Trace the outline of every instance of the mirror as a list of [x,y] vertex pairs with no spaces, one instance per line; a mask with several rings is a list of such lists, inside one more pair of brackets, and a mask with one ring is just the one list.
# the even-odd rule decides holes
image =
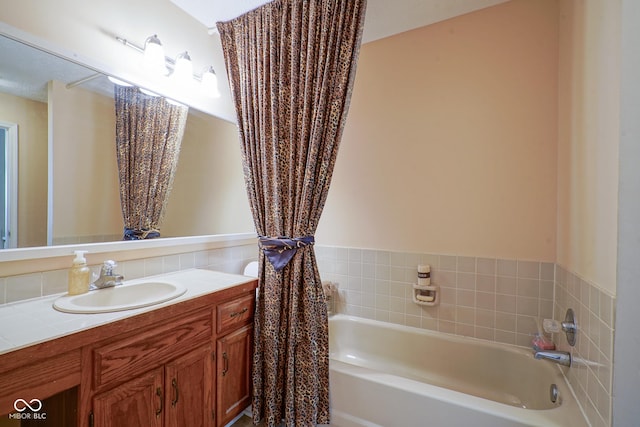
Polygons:
[[[8,215],[17,210],[17,229],[10,234],[19,247],[88,243],[121,240],[123,226],[119,199],[115,145],[115,118],[112,83],[101,73],[6,37],[0,37],[0,50],[4,55],[0,68],[0,125],[17,125],[17,208],[10,206]],[[176,237],[247,232],[254,230],[244,186],[236,125],[190,108],[175,178],[161,229],[161,237]]]

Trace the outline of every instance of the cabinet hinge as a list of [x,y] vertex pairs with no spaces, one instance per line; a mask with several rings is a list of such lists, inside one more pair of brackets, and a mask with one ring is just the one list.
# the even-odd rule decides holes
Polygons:
[[93,412],[90,412],[89,417],[89,427],[94,427],[94,416]]

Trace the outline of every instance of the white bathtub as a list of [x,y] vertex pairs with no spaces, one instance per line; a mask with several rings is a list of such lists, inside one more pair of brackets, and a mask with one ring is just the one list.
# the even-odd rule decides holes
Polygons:
[[[443,427],[447,426],[502,427],[530,426],[551,427],[573,427],[588,426],[558,365],[548,361],[536,360],[527,349],[343,315],[334,315],[329,319],[330,335],[330,391],[332,411],[332,426],[341,427],[361,426],[406,427]],[[560,397],[556,403],[551,403],[550,392],[551,384],[556,384]]]

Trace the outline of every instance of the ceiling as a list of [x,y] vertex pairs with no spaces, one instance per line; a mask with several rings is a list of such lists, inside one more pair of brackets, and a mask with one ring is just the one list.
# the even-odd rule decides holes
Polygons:
[[[0,50],[3,54],[3,58],[21,58],[23,61],[0,61],[0,91],[15,95],[46,102],[47,98],[47,81],[54,79],[72,86],[79,81],[84,88],[108,95],[113,93],[112,85],[105,76],[92,70],[5,37],[0,37]],[[509,0],[368,0],[363,39],[363,43],[369,42],[501,3]],[[268,2],[264,0],[169,0],[174,4],[203,24],[203,31],[215,32],[215,23],[231,19]]]
[[[369,42],[430,24],[508,1],[509,0],[368,0],[363,37],[363,43]],[[268,2],[264,0],[169,0],[202,23],[206,28],[214,30],[216,22],[229,20]]]

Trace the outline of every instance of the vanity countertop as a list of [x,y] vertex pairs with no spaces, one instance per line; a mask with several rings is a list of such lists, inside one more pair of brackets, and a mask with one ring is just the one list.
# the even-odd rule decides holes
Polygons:
[[0,355],[26,347],[86,330],[198,297],[255,280],[251,277],[201,269],[191,269],[176,272],[127,281],[127,283],[142,282],[152,280],[181,283],[187,287],[187,291],[182,296],[163,303],[141,308],[115,312],[90,314],[76,314],[61,312],[53,308],[53,302],[63,294],[54,295],[0,306]]

